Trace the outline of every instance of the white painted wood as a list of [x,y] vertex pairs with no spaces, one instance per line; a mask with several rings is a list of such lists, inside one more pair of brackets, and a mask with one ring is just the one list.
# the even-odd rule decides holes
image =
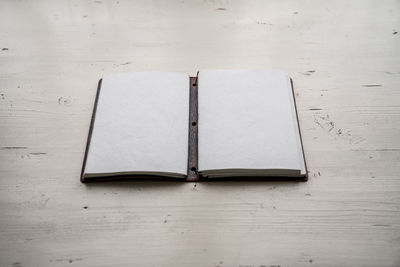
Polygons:
[[[400,266],[400,79],[400,5],[398,1],[319,1],[311,0],[289,1],[150,1],[98,0],[91,1],[1,1],[0,15],[0,266],[9,266],[283,266]],[[215,69],[219,68],[262,68],[283,69],[290,73],[294,81],[310,181],[305,183],[235,182],[213,183],[116,183],[85,185],[80,183],[79,176],[98,78],[105,73],[152,70],[185,72],[194,75],[198,69]]]

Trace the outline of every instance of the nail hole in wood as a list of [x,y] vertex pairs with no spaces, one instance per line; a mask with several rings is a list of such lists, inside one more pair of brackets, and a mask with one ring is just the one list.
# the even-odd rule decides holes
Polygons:
[[195,86],[198,84],[194,83],[191,85]]
[[191,171],[196,172],[196,167],[191,167]]
[[192,122],[192,126],[196,126],[198,124],[196,122]]

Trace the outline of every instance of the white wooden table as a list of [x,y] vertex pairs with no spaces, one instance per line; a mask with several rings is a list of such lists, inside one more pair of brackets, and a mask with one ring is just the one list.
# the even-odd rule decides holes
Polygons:
[[[1,1],[0,6],[0,266],[272,266],[400,266],[400,1],[222,1],[126,1],[122,0],[68,1],[48,1]],[[79,178],[97,82],[104,73],[156,70],[185,72],[194,76],[197,70],[216,68],[268,68],[288,70],[294,81],[306,158],[310,173],[308,183],[270,182],[174,183],[164,182],[132,182],[85,185],[80,183]]]

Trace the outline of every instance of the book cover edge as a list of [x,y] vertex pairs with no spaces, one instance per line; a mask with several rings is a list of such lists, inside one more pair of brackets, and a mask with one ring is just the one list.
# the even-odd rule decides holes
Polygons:
[[88,134],[86,145],[84,158],[82,166],[81,175],[80,179],[82,183],[88,182],[85,179],[84,174],[88,153],[90,147],[90,143],[93,129],[97,107],[99,97],[102,83],[102,79],[101,78],[98,82],[97,90],[94,104],[92,113],[90,125],[89,129]]
[[294,86],[293,81],[291,77],[289,77],[290,79],[291,89],[294,102],[295,111],[299,134],[303,157],[306,174],[304,176],[300,176],[302,177],[304,182],[308,181],[308,170],[305,155],[304,148],[301,131],[299,119],[298,114],[296,99],[294,90]]

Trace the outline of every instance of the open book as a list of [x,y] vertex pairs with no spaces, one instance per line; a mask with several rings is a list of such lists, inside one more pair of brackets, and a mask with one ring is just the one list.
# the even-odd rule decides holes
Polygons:
[[147,178],[180,179],[189,181],[227,179],[255,179],[275,177],[307,180],[307,173],[291,80],[288,74],[281,71],[263,70],[205,70],[199,72],[197,77],[190,77],[186,74],[166,72],[142,72],[105,75],[99,82],[81,176],[81,182],[117,179]]

